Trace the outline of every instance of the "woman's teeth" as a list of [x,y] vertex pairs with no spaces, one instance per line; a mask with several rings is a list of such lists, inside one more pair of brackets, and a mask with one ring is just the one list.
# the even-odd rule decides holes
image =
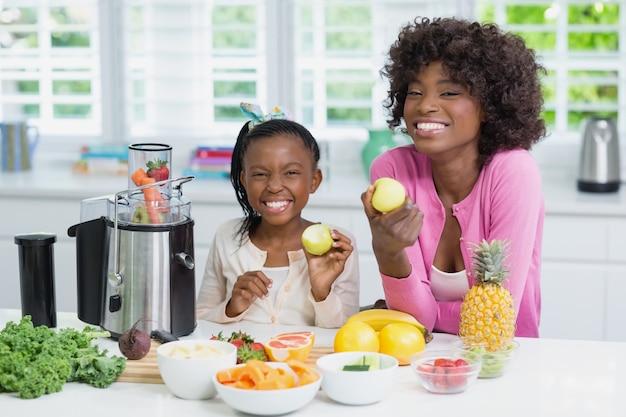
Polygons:
[[427,130],[425,131],[442,129],[446,126],[444,124],[436,123],[418,123],[415,127],[419,130]]

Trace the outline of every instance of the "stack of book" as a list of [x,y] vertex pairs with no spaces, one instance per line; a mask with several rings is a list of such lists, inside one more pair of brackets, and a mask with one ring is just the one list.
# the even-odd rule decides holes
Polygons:
[[183,175],[191,175],[199,179],[228,178],[230,173],[230,169],[233,147],[211,146],[198,146],[192,153],[189,162],[188,168],[183,171]]
[[85,174],[103,174],[128,175],[128,145],[122,144],[118,145],[110,144],[97,144],[81,147],[80,154],[78,161],[73,165],[72,170],[74,173]]

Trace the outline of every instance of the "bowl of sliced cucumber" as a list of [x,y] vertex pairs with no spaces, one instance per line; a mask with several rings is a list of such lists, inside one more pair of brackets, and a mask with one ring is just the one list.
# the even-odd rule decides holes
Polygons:
[[519,342],[512,340],[506,345],[504,349],[497,351],[489,351],[483,345],[471,346],[467,345],[462,339],[457,339],[452,342],[452,349],[460,352],[469,351],[479,354],[482,358],[482,366],[478,377],[482,379],[495,378],[502,376],[516,356],[519,349]]
[[397,359],[389,355],[379,353],[355,351],[351,352],[338,352],[325,355],[316,360],[317,368],[323,373],[322,390],[330,399],[339,403],[350,405],[362,405],[375,403],[387,398],[392,391],[394,383],[394,376],[399,365]]

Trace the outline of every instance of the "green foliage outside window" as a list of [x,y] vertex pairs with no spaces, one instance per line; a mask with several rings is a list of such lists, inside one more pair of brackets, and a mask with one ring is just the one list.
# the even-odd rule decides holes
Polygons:
[[[543,116],[551,125],[555,123],[555,106],[557,91],[567,90],[569,130],[578,130],[581,122],[590,115],[617,115],[618,86],[617,73],[579,70],[568,72],[567,86],[559,86],[553,70],[542,80],[546,106]],[[567,23],[571,26],[566,38],[567,48],[572,56],[585,55],[593,62],[593,53],[615,54],[619,51],[619,19],[621,2],[607,3],[591,2],[568,5],[561,13],[567,13]],[[325,46],[327,55],[349,55],[369,56],[373,45],[371,24],[373,19],[369,3],[360,2],[337,4],[328,1],[324,9]],[[359,107],[371,105],[372,87],[375,81],[371,74],[353,73],[344,69],[343,74],[328,74],[325,87],[328,101],[327,118],[330,124],[353,124],[371,121],[372,109]],[[255,26],[258,18],[258,8],[247,5],[218,5],[212,8],[212,47],[216,50],[242,51],[257,49]],[[509,25],[537,51],[539,58],[553,56],[557,50],[556,20],[550,12],[551,4],[525,4],[521,5],[506,5],[504,25]],[[59,29],[49,35],[53,48],[90,48],[92,40],[88,32],[73,31],[70,24],[84,24],[96,18],[85,13],[85,7],[52,7],[49,16]],[[31,25],[34,29],[13,32],[15,48],[39,48],[36,27],[39,23],[37,9],[33,7],[19,8],[20,18],[14,24],[21,28]],[[256,82],[220,80],[218,75],[213,85],[214,97],[254,97],[257,93]],[[303,53],[311,50],[316,29],[313,20],[313,9],[310,4],[302,3],[297,10]],[[53,96],[92,94],[92,86],[88,80],[53,80]],[[85,118],[90,116],[92,106],[84,104],[56,104],[53,109],[55,116],[65,118]],[[312,79],[303,73],[301,89],[304,101],[303,117],[310,110],[307,106],[315,99]],[[478,1],[477,16],[480,21],[495,21],[494,1]],[[215,106],[215,120],[232,120],[242,117],[239,108],[226,106]],[[39,82],[34,80],[20,80],[16,82],[18,93],[22,95],[41,95]],[[136,7],[130,19],[140,34],[144,21],[141,7]],[[39,104],[23,104],[23,113],[32,117],[40,114]],[[133,97],[139,99],[145,96],[145,87],[141,81],[134,81]],[[137,103],[134,111],[139,120],[145,113],[145,107]],[[524,30],[524,25],[533,25],[532,29]],[[141,44],[141,38],[130,40]],[[246,73],[245,69],[236,69],[240,73]]]
[[[617,27],[619,23],[619,4],[611,4],[599,2],[583,4],[575,4],[567,6],[567,20],[570,30],[567,36],[567,49],[572,54],[580,53],[595,54],[603,52],[616,53],[619,49],[619,35]],[[604,116],[617,117],[616,111],[618,96],[617,73],[601,73],[597,71],[570,71],[567,78],[568,130],[578,130],[585,118],[592,116]],[[550,12],[551,5],[508,5],[506,9],[506,24],[518,29],[522,25],[541,25],[546,31],[515,31],[525,39],[528,45],[537,51],[539,57],[554,54],[557,46],[556,29],[556,20]],[[550,126],[555,122],[554,105],[558,88],[565,88],[565,86],[558,86],[552,70],[544,80],[543,88],[546,107],[543,116]],[[479,7],[479,21],[493,21],[495,14],[493,4]],[[615,25],[615,30],[606,30],[607,25]],[[610,80],[608,85],[606,80]]]

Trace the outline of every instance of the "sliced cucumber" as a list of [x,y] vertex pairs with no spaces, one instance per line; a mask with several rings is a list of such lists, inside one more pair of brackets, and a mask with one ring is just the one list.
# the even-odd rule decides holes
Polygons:
[[379,356],[375,355],[365,355],[353,362],[344,366],[341,370],[348,371],[363,371],[380,370],[380,360]]
[[364,364],[370,365],[369,366],[369,370],[379,370],[380,368],[380,357],[377,355],[368,355],[363,357]]
[[370,366],[368,365],[343,365],[345,366],[341,369],[344,371],[368,371],[370,370]]

